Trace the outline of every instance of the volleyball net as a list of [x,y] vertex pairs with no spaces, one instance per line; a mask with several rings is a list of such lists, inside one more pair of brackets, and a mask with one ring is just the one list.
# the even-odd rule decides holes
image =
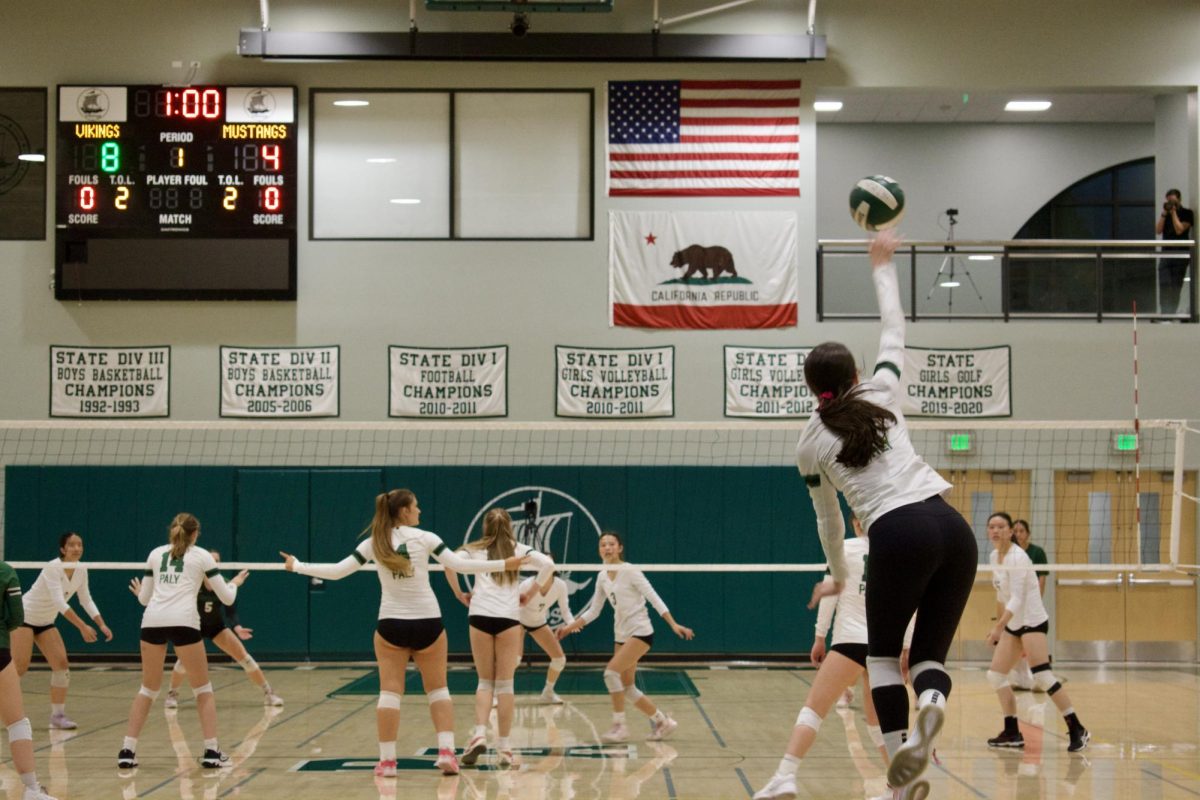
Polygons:
[[[141,529],[137,542],[161,543],[168,520],[129,506],[148,502],[153,509],[193,510],[221,505],[214,493],[228,492],[233,513],[217,513],[234,544],[228,568],[281,570],[279,561],[244,558],[263,548],[237,545],[250,534],[238,526],[263,524],[252,505],[261,497],[266,516],[281,498],[262,482],[280,474],[311,475],[304,503],[336,505],[354,495],[344,520],[326,514],[328,533],[349,542],[370,518],[370,500],[379,489],[407,485],[422,498],[429,526],[453,546],[477,534],[482,510],[495,504],[511,509],[518,538],[555,556],[565,570],[596,571],[595,536],[612,527],[640,540],[632,559],[645,571],[716,572],[820,572],[824,569],[806,489],[794,470],[794,447],[804,423],[328,422],[0,421],[0,532],[6,557],[25,555],[32,539],[48,558],[60,530],[80,528],[86,534],[122,524]],[[955,486],[948,499],[974,528],[986,570],[988,516],[1000,510],[1028,523],[1032,539],[1050,555],[1048,571],[1196,571],[1196,460],[1185,446],[1199,432],[1181,421],[1143,420],[1137,433],[1128,421],[909,421],[916,451]],[[138,569],[147,547],[111,561],[88,561],[92,569]],[[189,485],[203,486],[204,500],[189,497]],[[33,568],[37,561],[16,557],[16,566]],[[430,494],[437,497],[437,514],[430,518]],[[215,482],[202,479],[207,472],[221,473]]]

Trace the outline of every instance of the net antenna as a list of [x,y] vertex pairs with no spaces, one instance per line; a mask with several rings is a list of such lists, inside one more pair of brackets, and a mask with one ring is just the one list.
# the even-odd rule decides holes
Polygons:
[[[1133,367],[1133,422],[1135,446],[1134,453],[1134,496],[1135,518],[1135,539],[1137,550],[1137,558],[1132,560],[1141,561],[1142,547],[1141,482],[1141,447],[1140,434],[1138,348],[1137,325],[1138,320],[1136,298],[1132,302]],[[1170,539],[1172,552],[1177,549],[1176,536]],[[1173,565],[1177,562],[1173,553],[1170,560]]]
[[955,238],[954,228],[958,224],[959,208],[949,208],[944,212],[948,218],[947,243],[944,247],[946,253],[929,289],[926,300],[930,301],[939,286],[948,290],[947,296],[948,300],[947,315],[953,314],[953,290],[961,286],[961,282],[956,276],[956,271],[960,271],[967,279],[985,311],[987,307],[986,303],[965,263],[959,266]]

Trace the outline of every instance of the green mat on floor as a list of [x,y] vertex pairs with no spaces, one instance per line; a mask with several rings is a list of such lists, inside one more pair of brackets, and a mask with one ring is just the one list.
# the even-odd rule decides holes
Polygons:
[[[700,693],[685,671],[677,669],[639,669],[636,682],[639,689],[650,696],[679,696],[698,697]],[[562,674],[556,684],[555,691],[561,695],[589,695],[604,694],[603,669],[569,669]],[[329,697],[352,695],[373,695],[379,692],[378,672],[372,671],[330,692]],[[544,685],[545,668],[532,670],[526,669],[519,670],[515,679],[515,691],[517,695],[540,693]],[[477,681],[475,672],[466,670],[453,670],[448,673],[448,687],[452,695],[474,694]],[[406,693],[423,693],[423,687],[418,673],[411,671],[406,675]]]

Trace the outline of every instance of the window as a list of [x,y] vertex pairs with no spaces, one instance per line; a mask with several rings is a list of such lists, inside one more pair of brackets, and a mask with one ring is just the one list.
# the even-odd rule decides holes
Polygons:
[[312,146],[311,233],[313,239],[546,239],[589,240],[593,238],[593,92],[589,90],[346,90],[312,90]]

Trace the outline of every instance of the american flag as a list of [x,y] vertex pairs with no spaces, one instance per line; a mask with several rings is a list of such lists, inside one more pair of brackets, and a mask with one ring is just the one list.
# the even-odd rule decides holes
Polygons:
[[724,196],[799,195],[799,112],[800,80],[738,80],[686,81],[638,81],[609,83],[608,126],[609,195],[696,196]]

